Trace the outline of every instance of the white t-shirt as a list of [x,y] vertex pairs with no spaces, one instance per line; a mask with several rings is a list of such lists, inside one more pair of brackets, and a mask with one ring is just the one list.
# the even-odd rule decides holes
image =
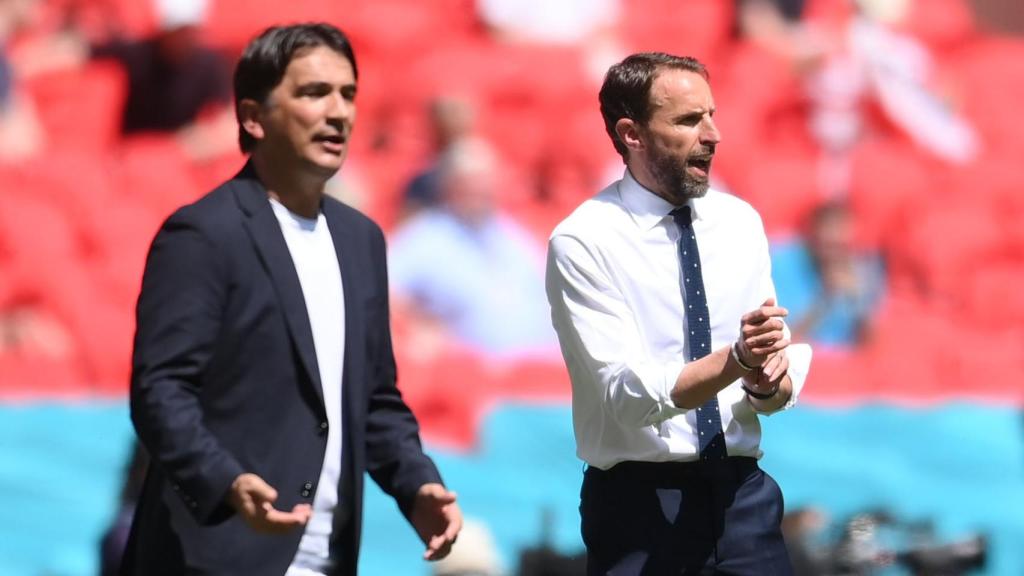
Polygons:
[[345,332],[344,327],[344,294],[338,258],[327,222],[322,212],[313,220],[291,212],[278,201],[270,199],[272,206],[280,225],[299,278],[310,322],[328,422],[328,430],[326,454],[313,501],[313,513],[304,531],[292,568],[326,572],[331,564],[329,545],[341,469],[342,429],[342,402],[341,395]]

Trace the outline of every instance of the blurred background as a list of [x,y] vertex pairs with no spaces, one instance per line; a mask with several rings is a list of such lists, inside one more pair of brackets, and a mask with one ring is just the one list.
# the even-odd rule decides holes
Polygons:
[[420,544],[391,501],[374,489],[368,493],[362,559],[363,574],[581,574],[577,497],[584,465],[574,456],[568,384],[548,317],[542,281],[546,235],[577,204],[622,175],[623,166],[603,130],[596,94],[606,67],[633,51],[654,50],[696,56],[709,65],[722,137],[712,175],[718,187],[744,198],[760,210],[771,240],[775,283],[797,340],[812,342],[817,354],[799,406],[765,421],[764,467],[779,479],[787,499],[786,534],[801,574],[1024,574],[1024,164],[1021,160],[1024,78],[1024,4],[1013,0],[168,0],[0,0],[0,575],[97,575],[116,558],[145,461],[135,452],[126,404],[134,305],[147,246],[164,217],[235,173],[245,161],[236,148],[230,77],[233,63],[250,37],[272,23],[326,19],[352,36],[360,70],[359,115],[348,161],[328,191],[372,216],[388,232],[400,386],[421,421],[425,441],[470,521],[449,562],[423,564]]

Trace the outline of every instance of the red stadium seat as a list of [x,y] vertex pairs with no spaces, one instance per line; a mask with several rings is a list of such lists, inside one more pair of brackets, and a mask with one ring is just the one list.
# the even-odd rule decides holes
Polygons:
[[921,40],[934,50],[944,52],[961,46],[971,41],[976,35],[972,8],[967,0],[932,0],[908,2],[909,10],[897,28],[901,31]]
[[218,0],[210,2],[204,29],[207,40],[213,45],[232,52],[239,52],[250,40],[269,26],[302,22],[326,20],[343,26],[343,22],[335,22],[337,1],[328,0],[303,0],[299,2],[281,2],[277,0]]
[[191,162],[173,136],[154,135],[134,137],[124,143],[117,151],[111,172],[113,180],[121,195],[140,199],[156,213],[164,217],[180,206],[196,199],[204,192],[196,182]]
[[107,152],[120,136],[121,113],[127,90],[125,73],[117,64],[109,62],[93,62],[82,68],[49,73],[31,78],[24,83],[25,89],[36,105],[51,151],[84,151]]
[[906,228],[890,246],[890,259],[894,274],[911,273],[933,297],[957,304],[963,303],[965,279],[988,264],[997,262],[1005,253],[1006,245],[997,214],[990,203],[969,201],[957,202],[945,201],[925,208],[921,206],[906,223]]
[[53,260],[78,257],[81,251],[81,243],[76,231],[64,213],[44,196],[32,196],[32,189],[27,189],[18,194],[0,194],[0,254],[5,255],[7,260],[23,265],[44,267],[53,266]]
[[901,139],[876,136],[863,139],[854,151],[851,166],[851,184],[849,192],[850,203],[857,221],[858,242],[862,245],[874,247],[885,244],[898,245],[902,240],[899,234],[918,217],[917,209],[929,201],[955,196],[955,191],[944,185],[936,177],[937,173],[935,161],[922,154]]
[[620,14],[621,35],[629,51],[660,51],[696,57],[702,61],[710,63],[728,37],[732,28],[734,13],[733,3],[719,0],[693,0],[683,3],[673,0],[624,0]]
[[1024,262],[1024,258],[1018,257],[978,268],[965,278],[965,304],[975,325],[995,330],[1024,326]]
[[954,347],[958,327],[953,321],[945,308],[927,301],[912,293],[891,293],[876,314],[871,337],[858,363],[851,371],[860,383],[855,385],[868,397],[903,400],[925,401],[952,396],[946,371],[950,363],[950,352]]
[[996,156],[1010,159],[1014,165],[1019,152],[1020,135],[1024,130],[1024,114],[1019,113],[1019,94],[1024,93],[1024,67],[1019,66],[1024,59],[1024,42],[1018,38],[983,38],[943,58],[941,63],[947,75],[956,81],[957,90],[954,95],[954,102],[979,131],[984,148],[983,155],[990,158]]

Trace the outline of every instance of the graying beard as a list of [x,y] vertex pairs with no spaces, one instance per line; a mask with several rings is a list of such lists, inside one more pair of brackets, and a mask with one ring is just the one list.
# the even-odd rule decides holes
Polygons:
[[[690,177],[685,171],[677,171],[670,161],[663,161],[659,160],[654,162],[653,171],[660,184],[672,197],[672,204],[680,205],[691,199],[699,198],[705,196],[709,188],[709,181],[699,182]],[[666,177],[667,173],[671,177]]]

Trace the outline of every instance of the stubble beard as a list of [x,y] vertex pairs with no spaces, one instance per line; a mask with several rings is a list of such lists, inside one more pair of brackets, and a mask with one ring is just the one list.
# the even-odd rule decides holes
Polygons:
[[705,178],[697,178],[687,172],[685,163],[681,163],[669,155],[659,154],[652,157],[649,168],[652,175],[659,186],[666,200],[675,205],[681,205],[692,199],[700,198],[706,195],[709,188],[709,181]]

